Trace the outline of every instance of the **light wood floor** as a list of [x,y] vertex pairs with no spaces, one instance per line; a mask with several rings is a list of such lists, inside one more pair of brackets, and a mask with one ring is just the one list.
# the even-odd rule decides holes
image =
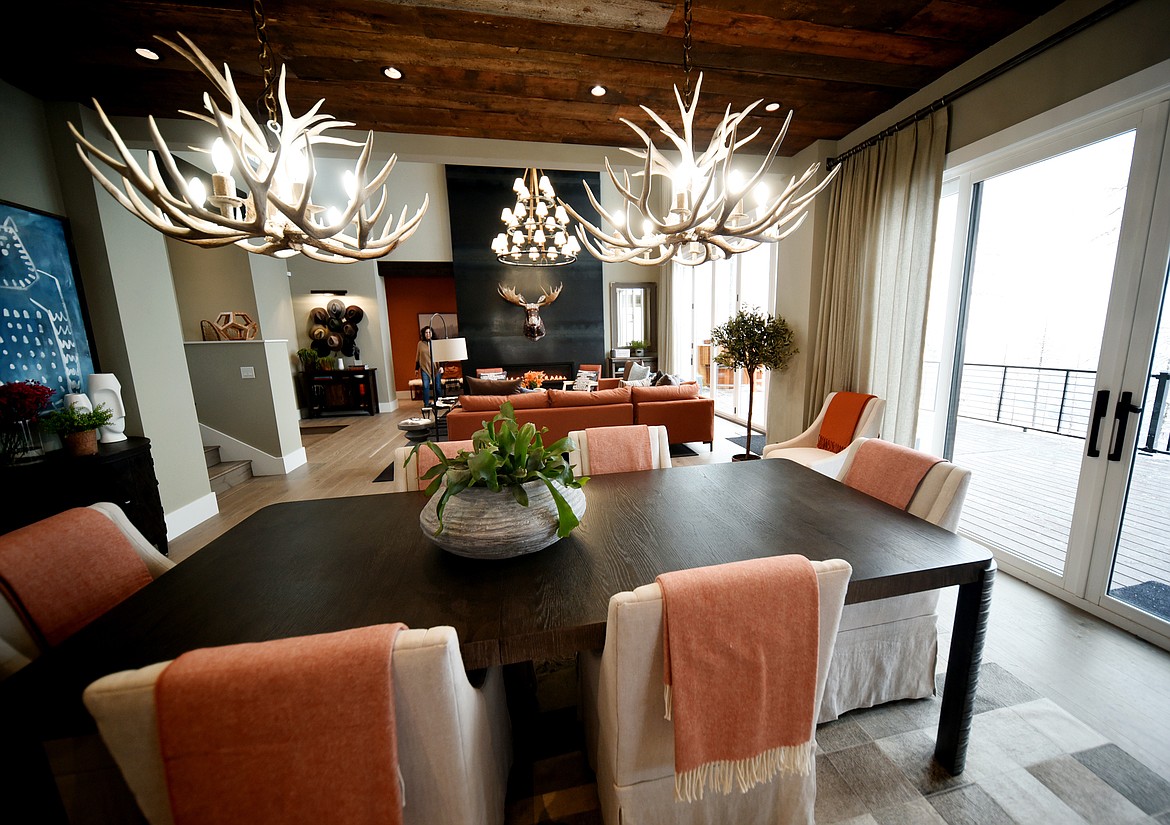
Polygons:
[[[1170,654],[1001,572],[996,587],[984,660],[993,661],[1095,729],[1164,777],[1170,777]],[[170,542],[172,558],[179,562],[260,508],[276,502],[384,493],[387,485],[372,481],[392,460],[394,449],[407,443],[396,422],[417,414],[419,402],[405,402],[397,412],[372,416],[346,416],[302,421],[309,463],[286,476],[255,478],[219,495],[220,514]],[[741,449],[725,439],[743,434],[743,428],[717,418],[714,451],[701,444],[691,445],[698,455],[671,459],[675,465],[729,461]],[[953,615],[953,587],[940,603],[941,654],[945,657]],[[312,428],[341,425],[345,428],[328,435],[314,434]]]

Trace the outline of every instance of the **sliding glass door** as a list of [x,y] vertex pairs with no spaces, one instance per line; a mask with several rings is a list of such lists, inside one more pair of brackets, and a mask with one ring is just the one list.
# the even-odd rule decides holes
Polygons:
[[945,455],[974,473],[959,530],[991,547],[1004,570],[1088,605],[1170,648],[1170,536],[1161,525],[1170,479],[1170,435],[1163,425],[1170,400],[1170,326],[1163,309],[1170,249],[1170,149],[1166,140],[1169,104],[1155,96],[1124,111],[972,160],[950,171],[942,203],[928,327],[919,435],[920,447]]

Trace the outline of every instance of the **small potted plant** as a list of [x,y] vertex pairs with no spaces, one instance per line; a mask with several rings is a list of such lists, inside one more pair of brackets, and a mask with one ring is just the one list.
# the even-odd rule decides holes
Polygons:
[[714,360],[717,364],[737,370],[745,369],[748,377],[748,404],[746,453],[733,455],[733,461],[759,459],[752,452],[751,446],[755,372],[761,368],[779,371],[785,370],[791,358],[800,351],[795,347],[795,335],[783,318],[761,313],[758,308],[741,307],[735,316],[711,331],[711,342],[721,350]]
[[566,437],[545,447],[542,436],[548,429],[538,430],[533,423],[517,424],[511,403],[504,403],[495,417],[472,436],[473,448],[448,459],[433,442],[416,445],[406,462],[417,459],[418,450],[425,445],[435,453],[439,463],[421,476],[429,482],[425,492],[431,498],[420,515],[420,524],[425,534],[441,547],[455,554],[475,558],[505,558],[538,551],[565,537],[578,526],[587,506],[582,488],[589,477],[577,477],[565,454],[576,446]]
[[645,353],[646,343],[639,339],[633,339],[627,345],[630,350],[630,354],[635,357],[642,357]]
[[300,361],[303,371],[307,372],[317,369],[319,360],[318,354],[313,350],[309,348],[302,348],[296,351],[296,356]]
[[100,404],[92,411],[74,404],[58,410],[51,411],[41,418],[42,425],[49,431],[60,435],[65,448],[75,456],[95,455],[97,451],[97,429],[110,423],[113,417],[112,411],[105,404]]
[[524,373],[521,380],[521,385],[526,389],[533,390],[541,388],[544,382],[548,380],[546,374],[542,371],[535,371],[529,371]]

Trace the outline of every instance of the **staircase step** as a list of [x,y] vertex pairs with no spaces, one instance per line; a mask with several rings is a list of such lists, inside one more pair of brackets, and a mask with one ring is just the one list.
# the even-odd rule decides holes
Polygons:
[[219,462],[208,468],[208,473],[212,491],[218,494],[225,492],[232,487],[253,477],[251,469],[251,460],[235,461]]
[[221,462],[220,451],[220,446],[204,446],[205,460],[206,466],[210,468]]

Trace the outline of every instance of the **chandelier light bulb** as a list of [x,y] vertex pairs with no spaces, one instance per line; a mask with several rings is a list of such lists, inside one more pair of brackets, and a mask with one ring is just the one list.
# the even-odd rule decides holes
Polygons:
[[342,184],[347,196],[350,200],[354,199],[357,193],[357,179],[352,170],[346,169],[342,176]]
[[201,178],[196,177],[192,177],[188,184],[188,190],[190,194],[192,205],[202,208],[206,202],[207,198],[207,189]]
[[338,208],[334,207],[329,207],[326,213],[327,226],[333,226],[341,222],[342,214]]
[[501,216],[501,220],[506,224],[510,225],[514,223],[513,212],[506,206],[502,211]]
[[216,172],[222,175],[227,175],[231,173],[233,168],[233,159],[230,149],[222,138],[217,137],[212,144],[211,153],[212,162]]
[[753,198],[755,199],[757,206],[761,206],[767,203],[770,195],[770,188],[766,183],[760,182],[753,190]]

